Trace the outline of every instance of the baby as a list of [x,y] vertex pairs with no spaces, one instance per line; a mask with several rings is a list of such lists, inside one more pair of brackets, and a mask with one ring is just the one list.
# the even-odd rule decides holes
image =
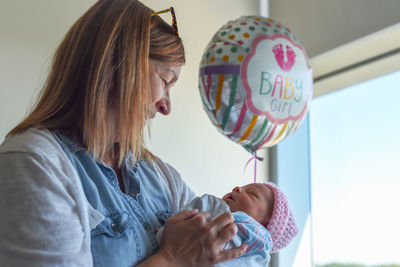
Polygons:
[[[230,241],[225,244],[223,248],[228,249],[239,246],[244,243],[248,243],[246,254],[238,258],[225,262],[220,263],[215,266],[267,266],[270,259],[270,254],[275,252],[289,244],[293,237],[297,235],[298,229],[291,210],[290,210],[287,199],[281,190],[271,183],[253,183],[240,187],[235,187],[232,191],[221,198],[207,194],[196,198],[182,208],[183,210],[190,209],[199,209],[199,212],[208,211],[213,219],[225,212],[232,212],[233,217],[238,229],[237,235]],[[158,241],[161,241],[162,231],[162,227],[157,234]]]

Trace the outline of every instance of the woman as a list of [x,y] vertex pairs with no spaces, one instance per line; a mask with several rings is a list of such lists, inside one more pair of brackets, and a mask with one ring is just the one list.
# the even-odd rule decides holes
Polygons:
[[[181,67],[185,62],[183,45],[175,30],[140,2],[132,0],[100,0],[93,6],[73,25],[56,51],[52,67],[42,93],[33,111],[9,133],[8,137],[0,147],[0,213],[0,262],[5,266],[135,266],[207,266],[237,257],[244,253],[246,246],[227,251],[221,251],[221,245],[232,238],[237,230],[231,215],[224,214],[210,222],[209,214],[196,211],[177,211],[195,196],[181,179],[179,174],[170,166],[151,154],[144,146],[144,125],[158,112],[167,116],[170,111],[169,91],[179,77]],[[165,228],[160,247],[155,240],[155,229],[165,224]]]

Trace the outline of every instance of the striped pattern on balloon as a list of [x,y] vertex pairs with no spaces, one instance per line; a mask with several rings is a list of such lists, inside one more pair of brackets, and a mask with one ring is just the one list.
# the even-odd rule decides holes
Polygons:
[[211,121],[219,131],[231,140],[241,145],[252,154],[260,148],[273,146],[293,133],[300,125],[307,111],[313,93],[312,76],[312,71],[306,54],[303,47],[290,30],[279,23],[267,18],[247,16],[229,22],[216,33],[206,48],[201,61],[199,75],[199,88],[204,109]]

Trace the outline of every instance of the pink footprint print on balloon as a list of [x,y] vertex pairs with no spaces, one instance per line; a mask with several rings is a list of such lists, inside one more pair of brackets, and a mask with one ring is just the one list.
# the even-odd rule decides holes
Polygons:
[[288,72],[290,71],[295,62],[295,59],[296,55],[292,48],[288,44],[286,47],[286,55],[287,59],[285,62],[285,53],[283,49],[282,44],[278,44],[274,46],[272,50],[275,56],[275,58],[278,64],[283,71]]

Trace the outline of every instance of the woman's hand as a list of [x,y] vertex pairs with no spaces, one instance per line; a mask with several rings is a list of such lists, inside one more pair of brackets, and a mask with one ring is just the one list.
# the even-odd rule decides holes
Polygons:
[[241,256],[245,253],[247,246],[246,244],[230,250],[222,250],[222,245],[232,239],[236,234],[237,228],[233,220],[233,216],[229,213],[224,213],[212,221],[208,212],[198,213],[198,210],[185,210],[167,220],[165,226],[160,248],[159,254],[168,262],[174,263],[179,266],[209,266]]

